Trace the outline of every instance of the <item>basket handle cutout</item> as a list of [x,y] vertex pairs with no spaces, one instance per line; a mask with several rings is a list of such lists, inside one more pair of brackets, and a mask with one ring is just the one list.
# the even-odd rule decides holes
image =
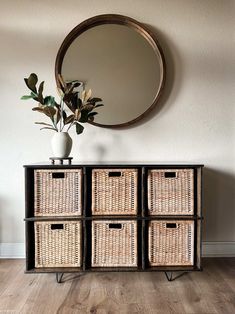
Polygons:
[[109,177],[119,177],[123,174],[119,171],[120,172],[115,171],[113,172],[109,172]]
[[164,174],[166,179],[167,178],[176,178],[177,176],[176,177],[176,172],[166,172]]
[[175,223],[166,223],[166,228],[177,228],[177,224]]
[[56,173],[52,173],[52,178],[55,179],[60,178],[64,178],[65,177],[65,173],[63,172],[54,172]]
[[122,229],[122,224],[118,223],[110,223],[108,224],[109,228],[110,229]]
[[51,230],[53,230],[64,229],[64,225],[62,224],[52,224],[51,226]]

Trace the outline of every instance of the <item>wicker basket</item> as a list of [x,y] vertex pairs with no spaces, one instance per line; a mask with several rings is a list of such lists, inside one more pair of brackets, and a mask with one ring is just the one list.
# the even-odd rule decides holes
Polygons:
[[92,215],[133,215],[137,214],[137,189],[138,169],[92,169]]
[[35,170],[34,174],[35,190],[35,216],[56,216],[77,215],[81,215],[81,197],[82,177],[82,173],[81,169],[53,169],[48,170]]
[[48,267],[81,267],[81,221],[48,221],[46,222],[35,222],[34,228],[35,234],[35,268]]
[[150,215],[194,215],[194,187],[193,180],[194,176],[193,169],[163,169],[161,170],[149,170],[148,175],[148,206]]
[[137,267],[137,221],[112,221],[108,220],[106,221],[92,221],[92,267]]
[[148,252],[149,262],[150,266],[186,266],[193,265],[194,257],[194,221],[171,221],[152,221],[149,223],[148,238],[148,243],[149,247]]

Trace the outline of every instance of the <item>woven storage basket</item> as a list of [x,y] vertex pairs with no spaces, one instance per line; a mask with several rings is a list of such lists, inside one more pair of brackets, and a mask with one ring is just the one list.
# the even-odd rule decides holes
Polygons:
[[150,266],[176,266],[193,265],[194,255],[194,221],[171,221],[152,221],[149,223],[148,236],[148,241],[149,247],[148,252],[149,262]]
[[137,267],[137,221],[112,221],[108,220],[106,221],[92,221],[92,267]]
[[46,222],[35,222],[34,226],[35,236],[35,268],[46,267],[81,267],[81,221],[48,221]]
[[137,189],[138,169],[92,169],[92,215],[121,215],[123,214],[128,215],[133,215],[137,214]]
[[148,206],[150,215],[194,215],[194,187],[193,180],[194,176],[193,169],[163,169],[161,170],[149,170],[148,175]]
[[34,170],[35,194],[35,216],[56,216],[77,215],[81,215],[81,197],[82,177],[82,173],[81,169],[53,169],[48,170]]

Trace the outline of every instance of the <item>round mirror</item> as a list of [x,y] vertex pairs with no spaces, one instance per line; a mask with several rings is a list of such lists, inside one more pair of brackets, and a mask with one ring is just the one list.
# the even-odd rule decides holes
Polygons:
[[60,82],[58,78],[58,74],[62,75],[64,81],[78,80],[82,83],[80,87],[86,89],[91,89],[93,97],[100,97],[104,106],[97,110],[99,113],[92,124],[103,127],[120,127],[129,125],[139,120],[152,110],[155,105],[156,105],[162,91],[165,78],[165,64],[162,50],[153,34],[142,24],[128,17],[117,15],[101,15],[89,19],[80,24],[71,31],[63,42],[58,52],[56,60],[55,71],[57,85],[60,87]]

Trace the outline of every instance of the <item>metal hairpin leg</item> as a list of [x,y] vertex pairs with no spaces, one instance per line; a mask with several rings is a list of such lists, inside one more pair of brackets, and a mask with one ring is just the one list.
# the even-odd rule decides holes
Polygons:
[[61,273],[56,273],[56,279],[57,283],[62,283],[62,276],[63,278],[64,273],[59,274]]
[[165,272],[164,272],[166,276],[168,281],[173,281],[178,278],[182,276],[188,272],[184,272],[178,275],[173,278],[173,272],[169,272],[170,274],[170,275],[169,277],[168,272]]

